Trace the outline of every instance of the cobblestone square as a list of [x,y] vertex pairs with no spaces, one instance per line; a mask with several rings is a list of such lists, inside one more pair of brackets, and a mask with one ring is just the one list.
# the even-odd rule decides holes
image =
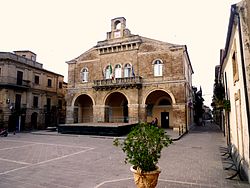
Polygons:
[[[130,188],[135,187],[133,180],[133,176],[129,170],[130,165],[124,165],[124,155],[121,150],[113,146],[113,137],[106,137],[82,135],[62,135],[55,132],[50,134],[42,134],[37,133],[19,133],[15,135],[9,134],[9,137],[0,137],[0,188],[46,188],[56,188]],[[195,127],[186,135],[179,140],[175,142],[163,151],[159,164],[162,170],[157,187],[158,188],[177,188],[200,187],[204,188],[211,187],[217,188],[222,187],[249,187],[248,183],[237,180],[239,179],[229,180],[225,179],[235,172],[223,170],[225,164],[222,154],[223,148],[226,147],[223,135],[214,124],[210,124],[203,127]]]

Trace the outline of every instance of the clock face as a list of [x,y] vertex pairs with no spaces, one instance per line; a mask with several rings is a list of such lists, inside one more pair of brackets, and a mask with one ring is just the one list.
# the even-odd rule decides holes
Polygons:
[[117,38],[121,36],[120,31],[116,31],[115,33],[114,31],[114,37]]

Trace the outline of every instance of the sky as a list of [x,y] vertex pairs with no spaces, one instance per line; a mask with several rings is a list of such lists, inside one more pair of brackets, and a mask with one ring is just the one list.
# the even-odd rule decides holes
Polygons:
[[0,51],[5,52],[12,52],[18,50],[29,50],[37,54],[37,61],[43,64],[43,68],[64,75],[66,83],[68,80],[68,67],[66,61],[72,60],[97,44],[97,42],[106,39],[106,33],[111,31],[111,19],[118,17],[125,17],[126,21],[126,27],[130,30],[132,34],[137,34],[141,36],[175,44],[186,45],[194,72],[193,77],[193,85],[199,89],[201,87],[203,92],[204,104],[210,106],[212,98],[213,90],[215,66],[219,64],[219,51],[225,47],[225,45],[231,5],[239,2],[241,0],[128,0],[124,1],[112,0],[0,0],[1,11],[0,12]]

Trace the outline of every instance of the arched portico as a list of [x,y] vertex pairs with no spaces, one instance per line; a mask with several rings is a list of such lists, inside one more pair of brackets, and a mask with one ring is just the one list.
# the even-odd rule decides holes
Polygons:
[[110,94],[109,94],[106,99],[105,102],[105,116],[104,121],[107,122],[122,122],[126,123],[129,121],[128,112],[128,101],[125,95],[119,92],[114,92]]
[[173,126],[173,105],[172,107],[173,103],[172,97],[166,91],[160,90],[155,90],[148,94],[145,101],[146,111],[146,120],[147,122],[151,122],[154,118],[157,118],[158,120],[158,126],[164,128],[174,127]]
[[93,122],[93,102],[90,96],[89,96],[85,94],[81,94],[83,95],[78,96],[74,102],[74,111],[73,115],[74,123],[82,123]]

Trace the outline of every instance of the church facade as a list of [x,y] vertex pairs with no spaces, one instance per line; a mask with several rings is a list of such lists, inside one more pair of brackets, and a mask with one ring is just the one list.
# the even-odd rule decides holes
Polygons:
[[119,122],[126,123],[147,122],[151,122],[154,118],[158,118],[158,126],[165,128],[175,128],[185,131],[193,121],[192,106],[192,77],[193,71],[186,45],[180,45],[172,44],[132,34],[126,27],[126,19],[122,17],[111,19],[111,31],[107,33],[107,38],[103,41],[98,41],[96,45],[73,60],[67,61],[68,67],[68,89],[66,97],[67,104],[66,123],[84,123],[91,122],[95,123],[102,122],[108,123]]

